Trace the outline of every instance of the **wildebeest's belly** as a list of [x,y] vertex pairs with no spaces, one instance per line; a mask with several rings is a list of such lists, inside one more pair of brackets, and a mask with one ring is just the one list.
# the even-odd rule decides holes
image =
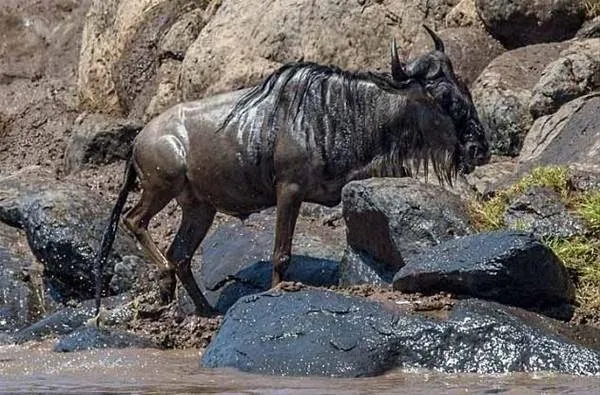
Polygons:
[[191,157],[188,162],[187,177],[191,188],[197,198],[207,201],[219,211],[229,214],[242,217],[272,206],[276,204],[275,186],[270,172],[264,166],[248,163],[240,159],[240,154],[237,150],[225,149],[217,144],[213,150],[205,151],[204,157]]

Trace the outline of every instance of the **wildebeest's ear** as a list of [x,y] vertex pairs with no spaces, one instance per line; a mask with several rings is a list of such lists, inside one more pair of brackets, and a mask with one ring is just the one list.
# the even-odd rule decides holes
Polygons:
[[427,26],[428,25],[422,24],[425,29],[429,34],[434,42],[436,51],[444,52],[445,49],[444,44],[440,37]]
[[408,79],[408,77],[404,70],[404,65],[400,62],[397,50],[396,41],[394,37],[391,44],[391,69],[392,75],[394,80],[399,81],[404,81]]

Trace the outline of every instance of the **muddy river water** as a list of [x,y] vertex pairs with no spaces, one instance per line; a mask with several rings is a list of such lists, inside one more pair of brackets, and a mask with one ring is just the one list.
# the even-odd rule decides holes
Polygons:
[[0,393],[137,393],[141,394],[160,393],[287,394],[367,394],[400,393],[420,394],[443,393],[457,394],[474,393],[544,394],[565,393],[600,393],[600,378],[563,376],[550,374],[486,375],[467,375],[441,374],[428,371],[397,371],[375,378],[342,379],[336,378],[300,378],[251,375],[228,370],[214,370],[204,369],[199,366],[200,350],[176,350],[162,351],[149,349],[99,350],[70,353],[52,353],[53,341],[33,345],[17,346],[0,346]]

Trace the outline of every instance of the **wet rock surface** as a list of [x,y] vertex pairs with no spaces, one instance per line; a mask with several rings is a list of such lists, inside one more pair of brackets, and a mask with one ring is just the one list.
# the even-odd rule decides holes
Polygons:
[[45,313],[53,308],[50,302],[45,300],[45,288],[42,280],[43,272],[43,267],[35,258],[29,249],[24,232],[8,226],[0,222],[0,332],[9,335],[40,318]]
[[155,344],[149,340],[131,333],[115,330],[107,330],[90,327],[83,327],[78,329],[66,336],[61,338],[54,347],[54,352],[70,352],[95,349],[106,348],[160,348]]
[[[275,222],[274,209],[253,216],[243,223],[236,221],[222,225],[202,242],[202,262],[199,275],[199,282],[207,290],[206,295],[209,302],[217,311],[224,313],[240,297],[265,291],[271,287],[272,267],[271,258],[274,242],[274,226]],[[309,285],[326,287],[339,284],[339,261],[341,257],[341,248],[328,244],[317,235],[312,235],[296,232],[292,248],[292,259],[284,275],[284,281],[294,281]]]
[[575,296],[575,289],[566,269],[554,253],[537,238],[528,233],[515,231],[493,231],[464,237],[441,244],[422,253],[409,258],[406,265],[394,277],[394,289],[406,292],[419,292],[424,293],[449,292],[461,295],[467,295],[521,307],[542,309],[554,306],[573,303]]
[[530,232],[539,237],[568,237],[585,234],[586,230],[584,222],[578,217],[568,211],[559,194],[548,188],[536,187],[532,187],[511,201],[504,216],[504,222],[508,228]]
[[354,285],[367,284],[378,286],[383,286],[390,285],[397,270],[387,267],[386,264],[379,261],[364,251],[356,251],[351,247],[347,247],[340,263],[340,274],[339,285],[345,287]]
[[[111,209],[110,205],[88,189],[67,183],[58,182],[47,174],[24,171],[0,180],[0,221],[24,230],[30,247],[33,253],[44,265],[44,277],[51,288],[53,298],[59,301],[70,299],[84,300],[94,296],[93,260],[100,243],[102,233]],[[113,266],[125,256],[138,256],[139,252],[135,243],[130,237],[119,231],[114,246],[103,272],[104,285],[106,290],[113,275]]]
[[396,310],[379,303],[360,298],[343,296],[334,292],[309,289],[291,293],[273,291],[241,299],[229,310],[217,335],[202,357],[201,365],[207,367],[228,367],[255,373],[300,376],[330,376],[353,377],[378,375],[394,368],[427,368],[445,372],[501,373],[531,371],[552,371],[573,374],[596,374],[599,370],[600,354],[559,335],[554,327],[524,311],[488,302],[476,300],[459,301],[446,318],[437,318]]
[[133,120],[113,118],[98,114],[84,114],[75,121],[65,153],[64,164],[64,172],[68,174],[78,170],[86,164],[93,164],[97,165],[110,163],[120,159],[124,160],[129,157],[133,140],[143,126],[141,122]]
[[446,240],[472,232],[464,204],[459,197],[438,186],[406,178],[373,178],[367,180],[351,182],[344,187],[342,194],[343,214],[347,229],[347,243],[356,251],[364,252],[372,257],[374,262],[380,262],[383,267],[374,269],[379,272],[387,272],[396,271],[404,265],[405,258]]
[[583,1],[573,0],[546,1],[540,2],[525,0],[476,0],[477,10],[489,32],[508,47],[513,48],[545,42],[562,41],[573,37],[584,22],[585,14],[585,7]]

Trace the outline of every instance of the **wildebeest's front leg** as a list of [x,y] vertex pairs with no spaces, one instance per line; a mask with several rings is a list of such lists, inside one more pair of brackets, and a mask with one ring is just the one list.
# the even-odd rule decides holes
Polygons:
[[302,201],[302,197],[297,184],[279,184],[277,190],[277,205],[275,239],[274,250],[272,258],[273,269],[272,276],[272,287],[277,286],[282,280],[284,272],[291,258],[291,248],[294,230]]

